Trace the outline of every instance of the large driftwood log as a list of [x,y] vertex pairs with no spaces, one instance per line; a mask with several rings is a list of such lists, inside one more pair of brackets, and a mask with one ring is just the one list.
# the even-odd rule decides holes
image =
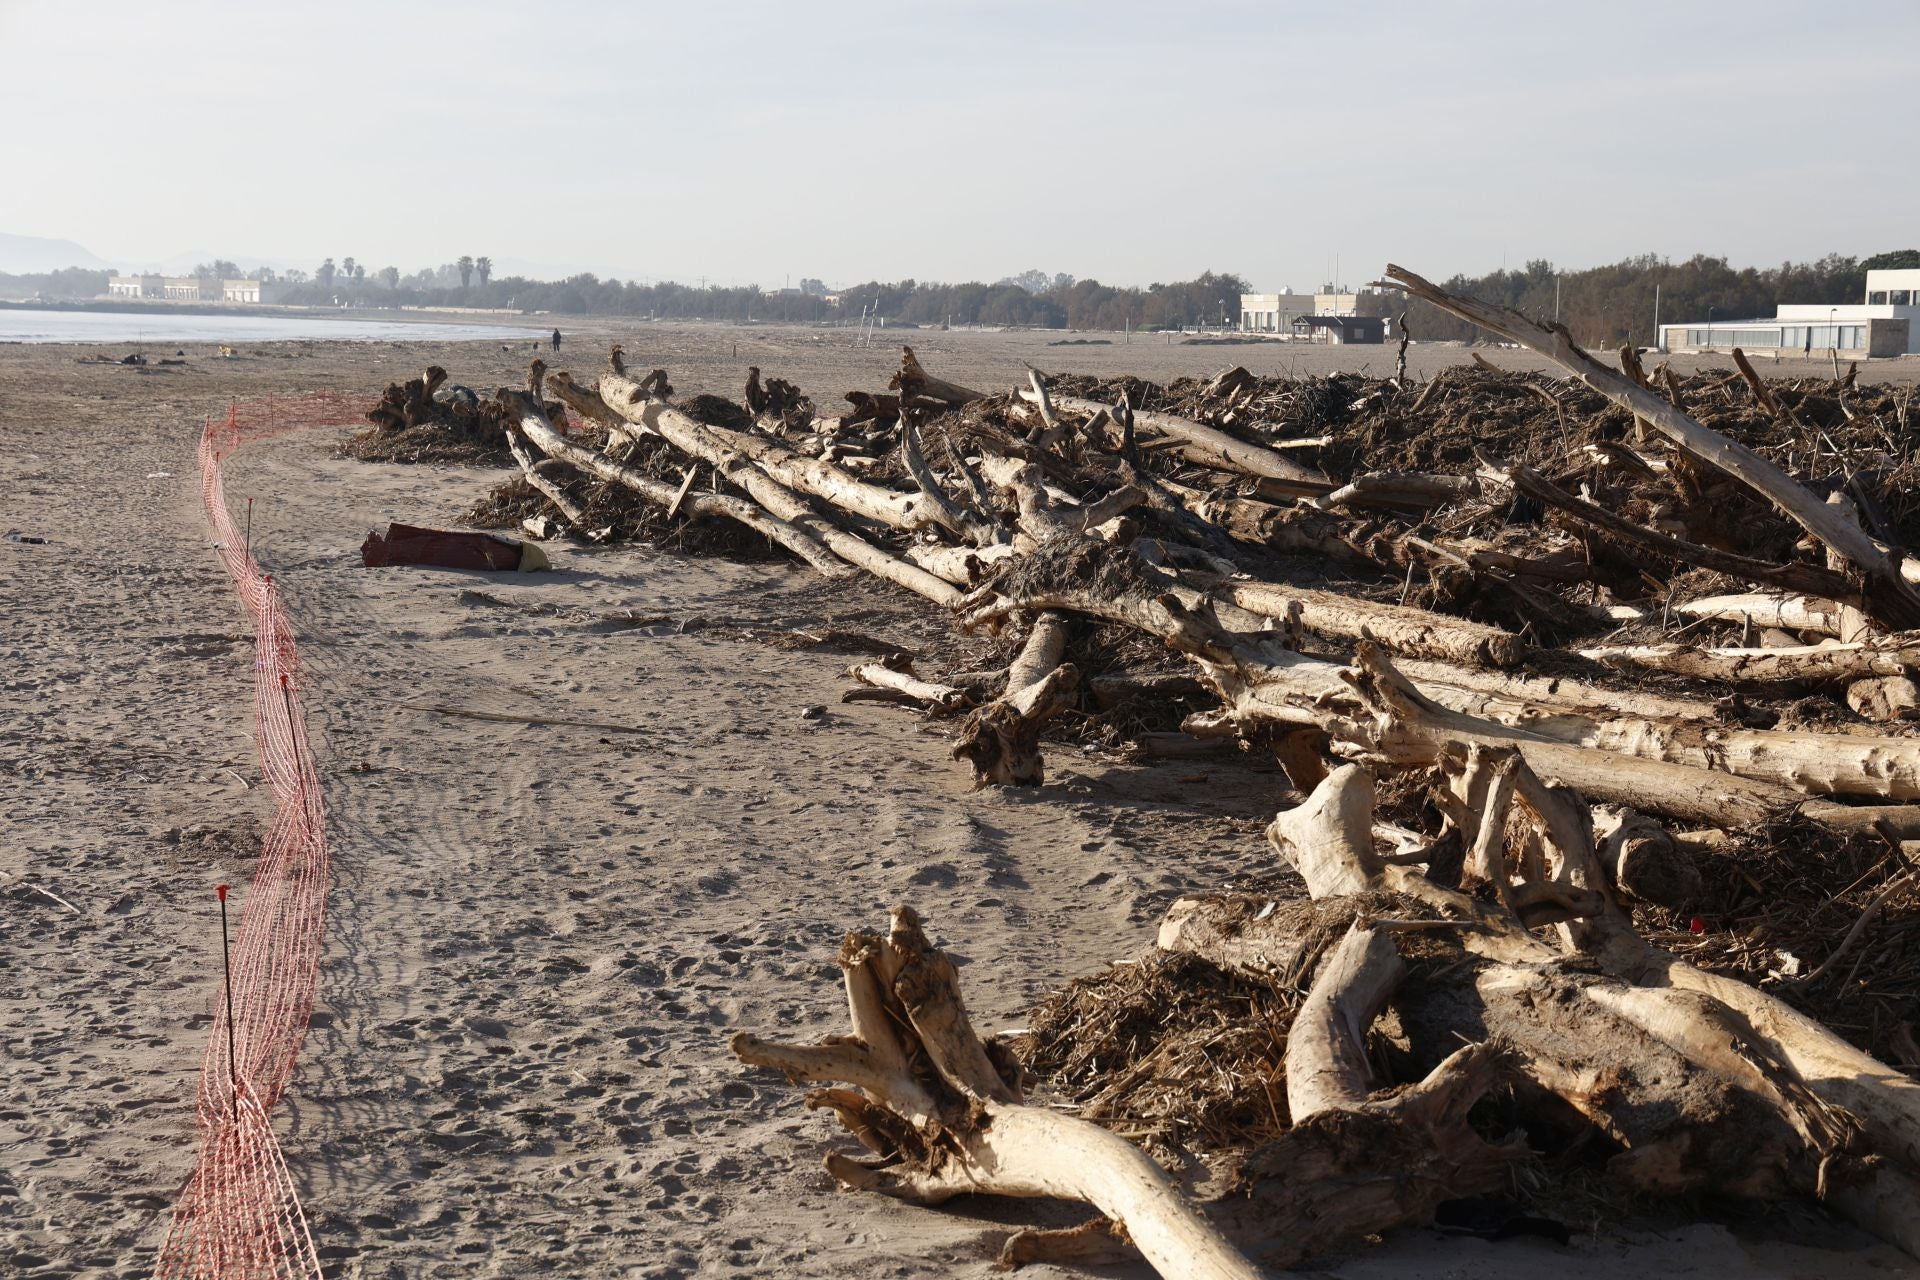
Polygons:
[[630,426],[659,435],[680,450],[700,457],[710,454],[750,460],[788,489],[814,495],[855,515],[904,531],[921,528],[935,520],[931,506],[922,495],[900,493],[869,483],[833,463],[806,456],[763,434],[704,425],[650,394],[639,383],[616,372],[603,375],[599,383],[602,400]]
[[[1321,473],[1261,445],[1245,442],[1214,428],[1176,415],[1133,409],[1132,417],[1136,430],[1151,432],[1179,441],[1182,453],[1207,465],[1265,478],[1286,486],[1292,492],[1305,495],[1330,493],[1335,486]],[[1050,398],[1055,409],[1090,415],[1110,410],[1110,406],[1086,398],[1055,395]],[[1037,393],[1027,390],[1020,392],[1021,398],[1034,403]]]
[[1792,631],[1809,631],[1838,636],[1841,624],[1841,607],[1834,601],[1808,596],[1784,596],[1774,592],[1706,597],[1673,605],[1672,612],[1687,619],[1709,618]]
[[1774,648],[1700,647],[1679,643],[1621,646],[1597,646],[1578,650],[1579,655],[1609,668],[1658,670],[1697,679],[1752,685],[1852,680],[1875,676],[1902,676],[1920,667],[1920,644],[1900,636],[1847,643],[1836,641],[1810,646],[1785,646]]
[[609,372],[600,379],[601,396],[629,425],[657,435],[689,456],[707,461],[781,521],[804,529],[847,562],[944,606],[954,604],[961,596],[951,583],[887,552],[809,508],[794,491],[796,487],[852,512],[881,520],[904,519],[905,504],[924,500],[873,487],[830,464],[804,457],[765,437],[706,426],[650,396],[644,387],[621,374]]
[[582,508],[568,496],[560,485],[540,472],[538,467],[561,465],[551,460],[537,464],[517,431],[508,431],[509,449],[518,464],[527,483],[543,495],[564,516],[575,530],[584,537],[588,535],[587,518]]
[[853,1034],[808,1047],[770,1043],[743,1032],[733,1036],[731,1051],[746,1064],[776,1069],[791,1080],[850,1086],[817,1090],[806,1096],[809,1109],[829,1108],[876,1158],[866,1162],[836,1153],[826,1157],[826,1168],[841,1184],[927,1205],[970,1193],[1073,1199],[1089,1203],[1115,1222],[1160,1274],[1172,1280],[1255,1280],[1261,1273],[1190,1204],[1146,1154],[1107,1130],[1046,1108],[1024,1106],[1019,1069],[998,1045],[984,1044],[970,1026],[951,961],[932,945],[911,908],[897,907],[886,935],[849,933],[840,951]]
[[1232,579],[1221,585],[1218,595],[1251,612],[1278,619],[1297,616],[1300,626],[1320,634],[1350,639],[1370,639],[1396,654],[1432,658],[1467,665],[1514,666],[1524,658],[1528,647],[1520,638],[1499,628],[1428,612],[1324,591],[1259,581]]
[[1515,681],[1521,693],[1503,694],[1463,686],[1477,674],[1429,664],[1398,663],[1423,694],[1449,710],[1497,722],[1567,744],[1714,771],[1788,787],[1808,796],[1849,796],[1905,800],[1920,799],[1920,738],[1749,729],[1725,724],[1709,705],[1674,701],[1566,683],[1551,692],[1531,689],[1532,681]]
[[[1795,809],[1817,820],[1847,824],[1856,817],[1834,802],[1807,801],[1798,787],[1888,787],[1887,766],[1900,757],[1885,744],[1863,739],[1859,750],[1803,738],[1753,736],[1731,761],[1704,735],[1568,712],[1564,707],[1505,706],[1465,688],[1449,691],[1449,699],[1472,705],[1475,713],[1457,710],[1416,687],[1370,642],[1360,642],[1351,668],[1302,656],[1226,616],[1227,603],[1209,601],[1141,562],[1127,550],[1084,539],[1050,546],[963,601],[963,624],[981,626],[1018,611],[1052,609],[1076,612],[1145,631],[1188,657],[1225,706],[1188,723],[1199,732],[1230,726],[1251,735],[1286,733],[1308,726],[1326,732],[1341,753],[1403,765],[1433,764],[1452,745],[1515,746],[1538,773],[1562,779],[1597,800],[1637,807],[1712,826],[1749,829]],[[1770,775],[1775,781],[1724,772],[1736,767]],[[1669,754],[1716,764],[1713,769],[1667,759]],[[1608,695],[1595,690],[1592,701],[1603,707]]]
[[1562,714],[1590,717],[1617,715],[1646,719],[1718,723],[1723,716],[1712,700],[1634,689],[1611,688],[1559,676],[1538,676],[1510,670],[1476,670],[1456,664],[1402,657],[1395,664],[1424,689],[1431,689],[1435,698],[1454,709],[1514,723]]
[[907,559],[946,582],[969,588],[976,586],[993,567],[1019,554],[1011,543],[976,548],[947,546],[943,544],[915,543],[906,549]]
[[950,407],[986,398],[985,394],[932,376],[922,366],[911,346],[902,345],[901,368],[889,383],[889,388],[899,392],[903,402],[917,398],[938,401]]
[[[1845,808],[1830,802],[1808,802],[1787,785],[1666,761],[1657,754],[1665,749],[1663,738],[1631,736],[1619,745],[1649,752],[1652,758],[1545,739],[1529,731],[1453,711],[1423,694],[1370,645],[1360,645],[1350,678],[1364,708],[1342,726],[1352,754],[1399,764],[1424,764],[1436,761],[1450,745],[1512,746],[1539,773],[1557,778],[1594,798],[1653,810],[1687,820],[1736,829],[1762,825],[1792,810],[1825,822]],[[1239,711],[1257,717],[1266,698],[1257,684],[1244,687]]]
[[604,426],[619,428],[625,421],[603,401],[597,391],[581,387],[566,370],[547,373],[546,388],[571,410],[588,420]]
[[1743,482],[1845,562],[1858,577],[1861,607],[1877,621],[1894,631],[1920,627],[1920,593],[1902,577],[1900,558],[1882,549],[1855,523],[1755,452],[1698,423],[1671,402],[1599,363],[1575,343],[1564,327],[1538,325],[1515,312],[1449,294],[1410,271],[1389,264],[1386,274],[1418,298],[1553,359],[1579,380],[1643,419],[1689,456]]

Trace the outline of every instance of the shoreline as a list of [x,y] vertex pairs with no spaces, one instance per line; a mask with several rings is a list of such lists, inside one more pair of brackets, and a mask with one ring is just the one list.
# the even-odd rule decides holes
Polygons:
[[337,318],[343,320],[387,319],[397,323],[433,323],[512,324],[524,320],[528,328],[549,327],[553,317],[548,313],[459,309],[331,307],[266,304],[234,304],[201,302],[143,303],[103,300],[22,301],[0,299],[0,311],[70,314],[118,314],[160,317],[186,315],[268,318]]

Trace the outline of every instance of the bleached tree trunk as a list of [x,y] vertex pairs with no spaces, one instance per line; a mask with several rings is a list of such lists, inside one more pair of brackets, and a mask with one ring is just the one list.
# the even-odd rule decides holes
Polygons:
[[906,549],[907,559],[942,580],[963,587],[972,587],[987,570],[1019,554],[1011,543],[980,547],[953,547],[940,544],[915,543]]
[[621,374],[609,373],[600,377],[601,399],[630,425],[659,435],[680,450],[715,463],[723,455],[750,460],[785,487],[820,498],[852,514],[904,531],[918,529],[934,521],[932,507],[922,495],[900,493],[869,483],[832,463],[808,457],[765,435],[704,425],[644,391],[637,382]]
[[1894,637],[1846,643],[1837,641],[1817,645],[1770,648],[1703,648],[1681,643],[1622,646],[1598,646],[1577,650],[1580,656],[1610,668],[1659,670],[1696,679],[1753,685],[1851,680],[1874,676],[1902,676],[1920,666],[1920,645]]
[[[1226,631],[1203,615],[1208,602],[1168,580],[1155,577],[1124,549],[1083,547],[1070,558],[1036,558],[1016,583],[999,582],[965,601],[962,623],[973,627],[1021,610],[1053,609],[1081,613],[1153,634],[1190,658],[1225,706],[1188,722],[1199,733],[1230,725],[1251,733],[1284,733],[1307,726],[1327,732],[1342,753],[1406,765],[1431,764],[1452,744],[1516,747],[1537,772],[1566,781],[1597,800],[1648,809],[1709,826],[1750,828],[1794,809],[1819,821],[1847,823],[1851,817],[1840,804],[1807,801],[1802,792],[1779,782],[1727,774],[1725,752],[1714,758],[1716,770],[1665,760],[1665,754],[1684,754],[1687,734],[1657,732],[1653,726],[1614,724],[1618,732],[1603,736],[1603,719],[1520,705],[1500,713],[1512,723],[1454,710],[1416,687],[1370,642],[1360,642],[1352,667],[1312,659],[1249,635]],[[1888,745],[1869,742],[1854,754],[1813,741],[1758,737],[1743,740],[1738,767],[1787,775],[1800,787],[1887,786],[1871,778],[1901,756]],[[1448,691],[1483,713],[1491,708],[1468,691]],[[1581,743],[1604,736],[1614,750]],[[1788,747],[1800,749],[1798,760],[1782,759]]]
[[574,412],[589,420],[604,426],[619,427],[625,421],[610,409],[596,392],[580,387],[567,371],[555,371],[547,374],[546,387],[558,399]]
[[[825,500],[845,499],[857,515],[893,509],[872,497],[877,494],[902,501],[920,501],[866,484],[830,465],[795,454],[772,441],[740,432],[727,432],[701,424],[657,400],[650,399],[637,382],[611,372],[601,377],[601,397],[628,422],[655,434],[688,455],[708,462],[775,516],[791,525],[803,527],[845,561],[944,606],[957,602],[961,593],[946,581],[888,553],[810,510],[782,480],[797,476],[814,484]],[[808,466],[793,469],[749,459],[754,451],[776,461],[799,459]]]
[[[542,494],[568,521],[581,536],[587,536],[587,518],[582,508],[568,496],[559,484],[539,473],[538,466],[516,432],[509,431],[507,437],[510,451],[522,469],[523,477],[531,487]],[[561,465],[556,462],[545,465]]]
[[1672,605],[1672,612],[1688,619],[1710,618],[1793,631],[1809,631],[1838,636],[1841,620],[1841,607],[1833,601],[1807,596],[1784,596],[1774,592],[1708,597]]
[[[1151,432],[1179,441],[1184,454],[1207,465],[1269,479],[1289,487],[1290,491],[1306,494],[1323,494],[1335,488],[1323,474],[1261,445],[1247,443],[1214,428],[1174,415],[1137,409],[1132,411],[1136,429]],[[1051,396],[1053,405],[1057,410],[1091,415],[1109,408],[1104,404],[1080,397]],[[1032,402],[1036,395],[1030,390],[1021,393],[1022,398]]]
[[1436,659],[1466,665],[1516,666],[1528,651],[1522,639],[1499,628],[1414,609],[1317,590],[1257,581],[1230,580],[1222,585],[1218,594],[1253,613],[1278,619],[1287,618],[1296,604],[1299,624],[1311,632],[1351,639],[1370,639],[1397,654]]

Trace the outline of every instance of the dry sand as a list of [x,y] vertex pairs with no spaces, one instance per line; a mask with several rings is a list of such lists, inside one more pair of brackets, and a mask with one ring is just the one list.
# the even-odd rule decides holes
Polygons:
[[[320,1004],[279,1128],[330,1276],[981,1275],[1006,1224],[1078,1221],[1079,1208],[979,1201],[932,1212],[835,1192],[818,1162],[844,1138],[781,1080],[738,1068],[724,1044],[735,1027],[804,1040],[845,1030],[833,958],[840,934],[910,900],[957,956],[978,1026],[1012,1027],[1044,990],[1139,950],[1171,897],[1266,867],[1260,832],[1284,784],[1257,762],[1141,767],[1054,751],[1046,789],[970,793],[941,731],[893,709],[838,703],[846,648],[791,641],[832,627],[914,650],[945,634],[945,622],[886,593],[822,588],[802,570],[624,548],[556,552],[557,572],[534,576],[358,567],[358,542],[387,519],[448,524],[496,479],[493,473],[342,462],[333,430],[251,446],[228,464],[228,494],[254,497],[253,545],[285,591],[299,631],[335,856]],[[0,1053],[0,1275],[145,1276],[192,1158],[194,1075],[210,1024],[219,950],[211,885],[247,882],[266,810],[249,737],[250,631],[208,546],[193,458],[199,424],[233,397],[325,387],[368,393],[435,360],[479,388],[518,380],[524,349],[292,342],[223,362],[196,345],[180,369],[77,365],[75,347],[0,347],[0,448],[8,528],[50,539],[46,545],[0,543]],[[1908,1259],[1798,1205],[1726,1226],[1669,1225],[1577,1236],[1570,1247],[1402,1233],[1315,1271],[1336,1276],[1920,1275]],[[958,381],[998,388],[1030,361],[1052,369],[1168,377],[1243,362],[1258,372],[1392,366],[1391,348],[1046,346],[1049,335],[912,334],[931,368]],[[745,363],[800,381],[824,405],[846,388],[883,386],[895,355],[840,333],[645,326],[617,332],[635,365],[666,364],[679,390],[734,393]],[[458,711],[606,723],[632,732],[472,718]],[[1415,348],[1417,372],[1465,358],[1458,348]],[[580,326],[557,364],[597,367]],[[1918,361],[1871,368],[1912,380]]]

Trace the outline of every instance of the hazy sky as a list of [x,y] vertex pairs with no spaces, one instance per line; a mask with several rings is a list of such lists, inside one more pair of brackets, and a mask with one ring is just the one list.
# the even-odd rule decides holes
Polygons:
[[1168,0],[1091,3],[842,2],[512,3],[120,3],[0,0],[0,231],[73,239],[111,261],[153,261],[191,249],[311,269],[325,255],[411,270],[469,254],[611,275],[781,285],[787,277],[993,279],[1031,267],[1128,284],[1234,269],[1262,288],[1315,286],[1337,254],[1346,281],[1371,279],[1389,259],[1437,276],[1544,258],[1576,267],[1650,251],[1680,258],[1702,250],[1757,264],[1920,244],[1920,2],[1388,3]]

